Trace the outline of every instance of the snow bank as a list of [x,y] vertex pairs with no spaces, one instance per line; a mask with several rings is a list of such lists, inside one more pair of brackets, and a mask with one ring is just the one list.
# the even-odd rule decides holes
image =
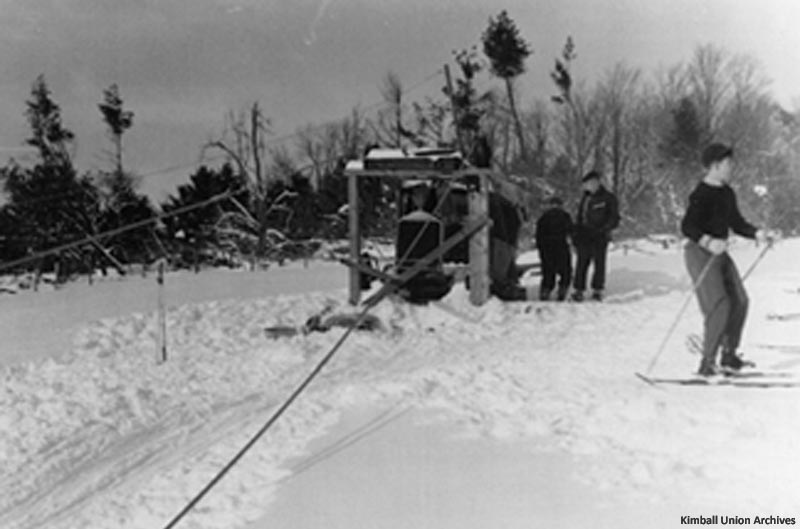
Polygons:
[[[387,330],[354,333],[321,376],[244,459],[199,505],[180,527],[241,527],[265,514],[290,461],[309,457],[308,444],[336,424],[343,409],[362,405],[434,410],[468,435],[558,449],[580,458],[581,482],[624,498],[653,503],[691,498],[717,509],[755,508],[790,516],[798,513],[800,482],[795,433],[800,427],[800,389],[691,388],[652,388],[632,376],[647,365],[687,294],[680,254],[636,255],[613,252],[607,304],[502,303],[494,299],[481,308],[470,306],[467,292],[458,286],[445,300],[422,307],[387,301],[375,308]],[[175,306],[168,312],[169,362],[155,365],[155,317],[147,311],[93,321],[80,328],[71,353],[54,360],[8,365],[0,371],[0,523],[2,527],[94,528],[163,526],[233,456],[340,336],[342,329],[276,340],[265,338],[264,326],[301,323],[325,305],[346,313],[344,290],[300,295],[219,300]],[[771,311],[800,311],[799,278],[787,265],[800,257],[799,241],[786,241],[770,256],[748,284],[754,302],[745,343],[761,366],[795,372],[800,361],[784,350],[767,348],[778,329],[793,324],[765,318]],[[698,359],[684,351],[683,337],[699,330],[700,318],[692,302],[655,371],[683,376],[695,369]],[[744,269],[756,254],[750,246],[741,246],[735,255]]]

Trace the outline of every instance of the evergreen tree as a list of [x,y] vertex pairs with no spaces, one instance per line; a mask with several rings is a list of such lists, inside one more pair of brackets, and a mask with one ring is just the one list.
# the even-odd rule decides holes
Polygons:
[[[245,204],[250,201],[243,177],[235,172],[230,164],[226,164],[217,170],[202,166],[191,176],[189,183],[178,186],[176,195],[170,195],[166,203],[161,204],[161,210],[166,214],[178,209],[205,201],[230,190],[242,190],[233,196],[236,201],[220,201],[177,215],[165,217],[164,222],[167,238],[176,246],[175,250],[182,255],[182,263],[198,265],[202,262],[213,262],[214,256],[227,240],[225,235],[236,234],[246,229],[241,224],[247,224],[247,219],[240,222],[232,219],[239,219]],[[247,218],[249,213],[244,210]]]
[[[26,168],[13,164],[3,170],[4,186],[8,199],[6,220],[13,219],[16,251],[31,254],[73,240],[78,240],[94,232],[99,209],[96,189],[88,178],[78,178],[71,160],[70,145],[74,139],[74,134],[62,124],[60,106],[51,98],[51,93],[43,76],[39,76],[32,86],[31,97],[26,103],[26,114],[31,130],[31,136],[25,142],[38,150],[40,159],[34,167]],[[54,259],[50,258],[38,264],[40,269],[53,267],[53,261],[72,262],[81,261],[82,257],[75,251]],[[59,266],[59,271],[64,272],[68,267]]]
[[531,54],[531,50],[527,42],[521,37],[514,21],[508,15],[504,9],[496,18],[490,18],[488,27],[482,35],[483,49],[491,64],[491,72],[496,76],[504,80],[511,113],[514,122],[522,160],[527,160],[528,156],[524,134],[521,121],[517,111],[513,87],[513,80],[525,71],[524,61]]
[[98,106],[109,129],[115,148],[116,175],[121,178],[124,173],[122,159],[122,137],[125,131],[131,127],[133,123],[133,111],[123,109],[123,101],[120,96],[118,86],[112,83],[103,93],[104,100]]
[[27,108],[25,113],[31,129],[31,137],[26,140],[26,144],[35,147],[39,152],[43,165],[71,168],[72,164],[68,147],[74,139],[74,133],[62,125],[60,106],[52,99],[50,90],[43,75],[39,75],[34,83],[31,92],[31,97],[26,103]]
[[[148,198],[136,192],[136,179],[129,173],[124,170],[122,136],[133,124],[133,112],[124,108],[124,104],[116,84],[111,84],[103,93],[103,100],[98,106],[114,146],[114,171],[100,174],[99,180],[103,196],[103,209],[101,225],[102,231],[112,230],[153,217],[155,212]],[[112,245],[112,254],[123,262],[144,261],[150,260],[149,243],[151,226],[141,228],[124,232],[114,237]]]

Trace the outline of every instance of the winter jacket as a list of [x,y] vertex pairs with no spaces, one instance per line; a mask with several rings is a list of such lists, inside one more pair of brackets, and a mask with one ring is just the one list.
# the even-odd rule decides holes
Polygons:
[[572,236],[573,224],[571,216],[560,207],[552,207],[544,212],[537,221],[536,225],[535,238],[537,247],[541,248],[567,244],[568,237]]
[[727,239],[730,230],[742,236],[749,238],[755,238],[756,228],[745,220],[739,211],[735,194],[729,185],[713,186],[701,181],[689,197],[689,205],[682,221],[681,229],[684,235],[697,243],[703,235],[708,235],[714,238]]
[[576,219],[574,240],[576,244],[593,242],[601,240],[609,241],[611,237],[611,231],[619,225],[620,217],[617,198],[601,185],[595,193],[584,192],[580,202]]

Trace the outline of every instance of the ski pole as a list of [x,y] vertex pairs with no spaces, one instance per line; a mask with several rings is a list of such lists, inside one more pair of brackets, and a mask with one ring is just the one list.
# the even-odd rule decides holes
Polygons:
[[753,262],[743,275],[742,277],[742,281],[746,280],[749,275],[753,272],[756,267],[763,258],[768,250],[772,248],[774,242],[771,241],[767,243]]
[[[704,267],[693,285],[675,319],[666,334],[647,369],[646,374],[650,374],[667,343],[677,326],[691,299],[707,273],[712,263],[718,257],[714,254]],[[742,277],[742,282],[752,273],[763,258],[768,250],[772,248],[774,242],[768,242],[764,247]]]
[[693,284],[691,289],[687,294],[682,305],[675,318],[658,348],[654,356],[648,366],[646,372],[649,375],[657,362],[658,359],[663,352],[669,339],[673,333],[679,322],[689,303],[707,274],[712,265],[717,258],[717,255],[712,255]]

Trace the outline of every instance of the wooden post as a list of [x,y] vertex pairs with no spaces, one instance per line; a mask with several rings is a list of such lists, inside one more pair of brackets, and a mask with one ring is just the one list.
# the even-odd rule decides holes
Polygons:
[[[358,176],[355,174],[348,174],[348,205],[349,227],[350,259],[355,262],[360,261],[361,245],[361,236],[359,220]],[[356,305],[359,303],[361,290],[360,285],[360,272],[354,268],[350,268],[349,273],[349,304]]]
[[[490,293],[489,262],[489,239],[490,221],[469,239],[469,274],[470,300],[473,305],[480,306],[488,300]],[[488,181],[486,175],[481,173],[469,187],[468,196],[469,218],[473,220],[488,217],[489,211],[489,196]]]
[[156,355],[156,363],[161,364],[167,361],[167,352],[166,317],[164,299],[164,287],[165,259],[158,260],[157,269],[158,299],[158,341]]

